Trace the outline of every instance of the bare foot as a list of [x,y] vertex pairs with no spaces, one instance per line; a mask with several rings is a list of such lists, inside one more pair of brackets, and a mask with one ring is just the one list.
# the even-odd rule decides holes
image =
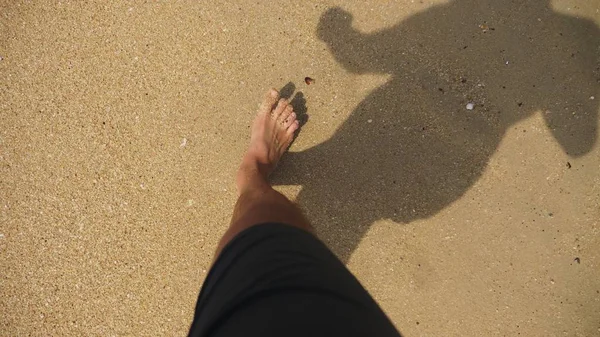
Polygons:
[[296,114],[293,112],[293,108],[286,99],[279,99],[279,94],[276,89],[271,89],[267,93],[260,107],[251,129],[251,138],[249,147],[243,158],[242,163],[238,171],[236,181],[239,194],[246,189],[248,185],[252,183],[257,174],[265,181],[268,176],[274,169],[276,165],[293,140],[294,132],[298,129],[299,125]]

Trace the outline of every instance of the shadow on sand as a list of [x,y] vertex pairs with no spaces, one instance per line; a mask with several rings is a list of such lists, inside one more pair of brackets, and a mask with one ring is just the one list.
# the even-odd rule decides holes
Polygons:
[[[392,74],[389,81],[369,94],[356,108],[331,139],[308,150],[287,155],[273,179],[274,184],[303,185],[298,199],[321,237],[343,261],[347,260],[371,224],[382,218],[401,223],[431,217],[462,196],[480,176],[505,133],[514,123],[540,112],[555,138],[568,155],[575,157],[588,153],[596,143],[599,94],[599,29],[593,22],[560,14],[552,10],[548,1],[454,0],[447,4],[433,7],[409,18],[390,28],[370,34],[361,33],[352,27],[352,14],[334,7],[323,14],[317,30],[318,37],[327,44],[334,57],[347,71],[358,74],[373,73]],[[467,102],[475,102],[474,110],[465,109]]]

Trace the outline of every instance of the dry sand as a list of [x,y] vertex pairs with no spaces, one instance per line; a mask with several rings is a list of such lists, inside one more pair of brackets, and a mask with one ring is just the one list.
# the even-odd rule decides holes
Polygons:
[[[600,145],[598,139],[600,1],[419,1],[337,2],[196,1],[162,3],[0,2],[0,336],[184,336],[191,321],[196,297],[210,264],[217,241],[227,226],[235,197],[233,176],[248,138],[248,128],[263,91],[292,82],[305,99],[295,101],[310,117],[274,179],[280,190],[299,201],[326,243],[347,263],[405,336],[459,335],[600,336]],[[314,77],[316,83],[305,85],[304,76]]]

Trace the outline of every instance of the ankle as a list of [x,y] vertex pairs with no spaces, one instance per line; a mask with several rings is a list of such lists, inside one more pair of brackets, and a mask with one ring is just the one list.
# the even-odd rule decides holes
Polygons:
[[240,182],[238,179],[237,190],[239,196],[248,196],[252,198],[256,198],[262,195],[266,194],[272,190],[272,188],[270,185],[262,176],[257,175],[253,177],[242,177]]
[[257,173],[261,175],[265,180],[271,171],[272,166],[265,162],[260,160],[260,158],[249,150],[243,158],[240,166],[240,170],[250,172],[252,175]]
[[249,191],[256,192],[266,191],[271,188],[267,180],[267,169],[264,164],[261,164],[250,157],[245,156],[238,170],[236,180],[238,192],[238,196]]

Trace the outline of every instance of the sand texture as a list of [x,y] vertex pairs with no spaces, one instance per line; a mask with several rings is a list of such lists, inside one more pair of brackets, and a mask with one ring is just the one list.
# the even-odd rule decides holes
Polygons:
[[191,322],[196,297],[209,268],[218,239],[226,229],[236,196],[233,176],[249,138],[249,126],[264,91],[274,86],[291,98],[305,125],[272,179],[278,190],[300,203],[322,240],[347,264],[405,336],[600,336],[600,145],[598,139],[600,92],[600,0],[509,0],[287,1],[0,1],[0,336],[184,336]]

